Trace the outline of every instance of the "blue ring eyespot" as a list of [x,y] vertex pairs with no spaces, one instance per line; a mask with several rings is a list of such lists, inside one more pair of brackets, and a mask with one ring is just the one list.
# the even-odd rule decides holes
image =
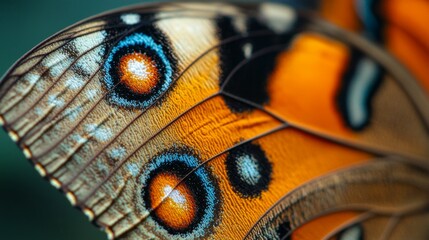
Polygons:
[[136,33],[126,37],[113,47],[104,64],[104,82],[106,87],[109,92],[108,97],[109,102],[122,107],[143,109],[152,105],[163,93],[167,91],[173,81],[173,59],[168,50],[168,46],[156,42],[151,36],[140,33]]
[[[179,239],[188,238],[192,239],[206,236],[210,231],[207,229],[213,227],[213,222],[216,217],[219,207],[218,196],[215,180],[204,166],[199,166],[200,162],[196,156],[184,149],[176,149],[171,151],[165,152],[156,156],[143,174],[140,179],[142,184],[141,195],[143,201],[144,209],[148,210],[152,210],[151,217],[151,224],[160,229],[162,229],[170,236],[178,237]],[[198,169],[192,172],[196,168]]]

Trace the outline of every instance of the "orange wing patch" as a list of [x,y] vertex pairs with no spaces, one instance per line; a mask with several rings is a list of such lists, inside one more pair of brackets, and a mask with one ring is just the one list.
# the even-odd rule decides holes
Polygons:
[[343,72],[349,57],[348,49],[342,44],[329,40],[321,36],[310,34],[306,34],[297,38],[290,50],[285,52],[279,56],[277,65],[270,79],[268,89],[271,99],[268,108],[273,110],[290,122],[294,123],[298,122],[310,128],[314,128],[320,131],[330,131],[339,132],[344,135],[351,136],[351,132],[346,129],[340,117],[335,105],[335,98],[336,92],[339,87]]
[[429,28],[426,26],[429,21],[429,3],[426,1],[404,1],[393,0],[389,1],[383,1],[382,7],[383,16],[387,22],[385,31],[387,43],[387,47],[391,50],[393,54],[401,60],[414,74],[428,92],[429,92],[429,73],[427,70],[427,64],[429,61]]
[[[302,34],[296,38],[290,49],[282,53],[278,58],[276,67],[268,83],[268,89],[270,96],[270,102],[265,106],[268,111],[275,113],[293,126],[313,132],[333,137],[339,140],[344,140],[384,151],[388,151],[418,158],[429,156],[429,151],[424,149],[429,143],[426,135],[424,126],[412,104],[408,98],[398,86],[390,79],[386,77],[376,91],[373,97],[369,98],[369,106],[364,107],[368,114],[373,113],[369,119],[368,125],[364,129],[356,130],[347,126],[345,120],[340,114],[339,101],[338,97],[343,83],[348,80],[344,74],[352,56],[349,50],[345,45],[315,34]],[[353,86],[352,91],[346,94],[355,94],[366,93],[358,86]],[[364,73],[358,71],[359,76],[351,76],[365,78]],[[362,99],[348,99],[349,103],[358,101]],[[413,143],[411,144],[404,139],[412,139]],[[403,137],[413,133],[411,138]],[[396,118],[389,118],[385,116],[396,116]],[[354,92],[353,88],[359,90]],[[391,99],[395,99],[394,104]]]
[[357,13],[355,9],[355,0],[323,0],[321,6],[321,15],[327,20],[343,28],[354,31],[357,31],[361,29],[361,23],[358,18]]
[[273,171],[268,190],[262,192],[260,196],[255,198],[244,198],[231,187],[231,181],[227,174],[227,167],[225,161],[227,154],[219,157],[208,164],[213,170],[219,181],[219,188],[224,201],[221,218],[223,224],[217,227],[214,238],[237,239],[241,239],[259,218],[277,201],[283,196],[298,188],[305,183],[313,179],[342,168],[346,168],[356,164],[365,162],[374,157],[369,154],[349,149],[303,133],[299,131],[291,129],[287,129],[264,137],[251,143],[260,146],[271,163]]

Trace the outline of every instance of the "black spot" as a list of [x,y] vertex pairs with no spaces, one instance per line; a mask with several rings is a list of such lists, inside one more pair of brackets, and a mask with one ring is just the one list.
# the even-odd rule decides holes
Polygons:
[[286,221],[282,223],[276,228],[276,234],[277,232],[278,239],[286,240],[290,240],[291,238],[292,231],[291,229],[290,222],[288,221]]
[[[267,190],[271,180],[272,170],[272,166],[266,156],[264,152],[259,145],[248,143],[241,146],[230,151],[227,155],[225,164],[226,164],[227,175],[232,187],[237,194],[244,198],[254,198],[260,196],[261,192]],[[247,177],[242,175],[243,171],[240,171],[240,161],[243,161],[244,158],[251,159],[254,167],[252,172],[256,172],[258,176],[257,178],[245,178]]]
[[[291,38],[290,34],[281,35],[275,33],[263,23],[253,18],[249,18],[246,22],[247,32],[248,36],[243,39],[234,41],[227,44],[223,44],[220,49],[221,57],[221,72],[220,85],[225,86],[223,91],[233,95],[247,100],[259,105],[263,105],[269,103],[269,95],[267,89],[267,83],[275,66],[278,54],[282,52],[290,42]],[[224,41],[243,34],[233,24],[234,19],[229,17],[220,17],[217,22],[220,40]],[[231,110],[235,112],[241,112],[253,110],[253,107],[247,104],[240,105],[232,104],[229,99],[225,98],[225,100]],[[277,45],[282,45],[285,47],[275,50],[270,50],[261,55],[261,52]],[[244,49],[246,48],[251,49],[250,59],[246,57]],[[259,53],[260,57],[252,57],[253,53]]]

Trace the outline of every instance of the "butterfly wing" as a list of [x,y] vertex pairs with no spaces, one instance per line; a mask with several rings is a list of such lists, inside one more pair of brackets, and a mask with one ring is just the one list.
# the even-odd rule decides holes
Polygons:
[[[428,62],[429,50],[427,43],[429,37],[426,28],[425,23],[429,21],[428,17],[426,13],[429,9],[429,4],[424,1],[412,1],[408,3],[401,1],[392,1],[352,0],[340,1],[336,0],[323,1],[320,7],[323,16],[336,24],[347,29],[363,33],[372,40],[384,45],[387,49],[405,65],[409,68],[412,73],[418,78],[420,84],[428,91],[429,89],[429,76],[426,70],[425,62]],[[336,10],[341,9],[341,11]]]
[[[370,214],[372,207],[355,214],[352,203],[367,203],[389,201],[385,197],[403,190],[396,185],[397,177],[387,178],[385,173],[396,166],[411,183],[403,188],[416,195],[415,202],[427,202],[427,194],[413,189],[415,184],[427,184],[427,178],[415,180],[407,169],[413,167],[427,173],[428,141],[427,129],[428,123],[427,100],[407,71],[383,51],[360,38],[307,15],[281,5],[177,4],[170,3],[122,10],[98,16],[75,25],[41,44],[16,63],[1,82],[0,115],[5,128],[42,175],[58,188],[95,223],[106,231],[109,238],[134,239],[166,238],[170,239],[221,238],[234,239],[253,236],[253,232],[278,229],[271,219],[287,215],[289,210],[302,207],[290,202],[296,192],[308,191],[326,199],[326,205],[296,213],[301,220],[285,228],[292,231],[316,217],[336,210],[335,205],[351,209],[340,220],[332,224],[331,236],[341,231],[340,225],[361,214]],[[348,188],[339,179],[351,184],[359,190],[372,196],[362,199],[348,192],[329,201],[338,192],[321,189]],[[380,187],[379,179],[392,182],[381,197],[371,195]],[[385,68],[389,76],[379,76],[372,70],[375,65]],[[299,197],[309,204],[315,199],[299,193]],[[356,63],[356,56],[366,56],[365,61]],[[364,175],[371,178],[367,182],[360,182]],[[362,174],[369,168],[374,174]],[[376,74],[378,84],[372,84]]]
[[[408,238],[412,234],[414,239],[425,239],[427,235],[427,230],[419,225],[429,217],[427,209],[428,192],[427,194],[428,179],[427,174],[409,165],[397,162],[393,159],[378,159],[351,168],[335,172],[309,182],[284,197],[260,218],[258,222],[246,237],[251,240],[260,237],[268,239],[398,239]],[[403,233],[403,225],[416,224],[415,230],[411,233]],[[318,231],[311,231],[313,227]],[[370,223],[379,223],[375,226]]]

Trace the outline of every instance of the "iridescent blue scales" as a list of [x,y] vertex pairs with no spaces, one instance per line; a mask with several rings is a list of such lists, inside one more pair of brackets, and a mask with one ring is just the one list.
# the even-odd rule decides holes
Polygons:
[[0,120],[13,140],[17,142],[40,174],[61,190],[72,204],[80,209],[112,239],[380,239],[400,239],[406,236],[424,239],[428,237],[429,203],[429,112],[427,96],[407,70],[383,50],[356,35],[342,30],[319,19],[281,5],[183,4],[170,3],[122,9],[86,20],[63,31],[34,48],[11,68],[0,84]]

